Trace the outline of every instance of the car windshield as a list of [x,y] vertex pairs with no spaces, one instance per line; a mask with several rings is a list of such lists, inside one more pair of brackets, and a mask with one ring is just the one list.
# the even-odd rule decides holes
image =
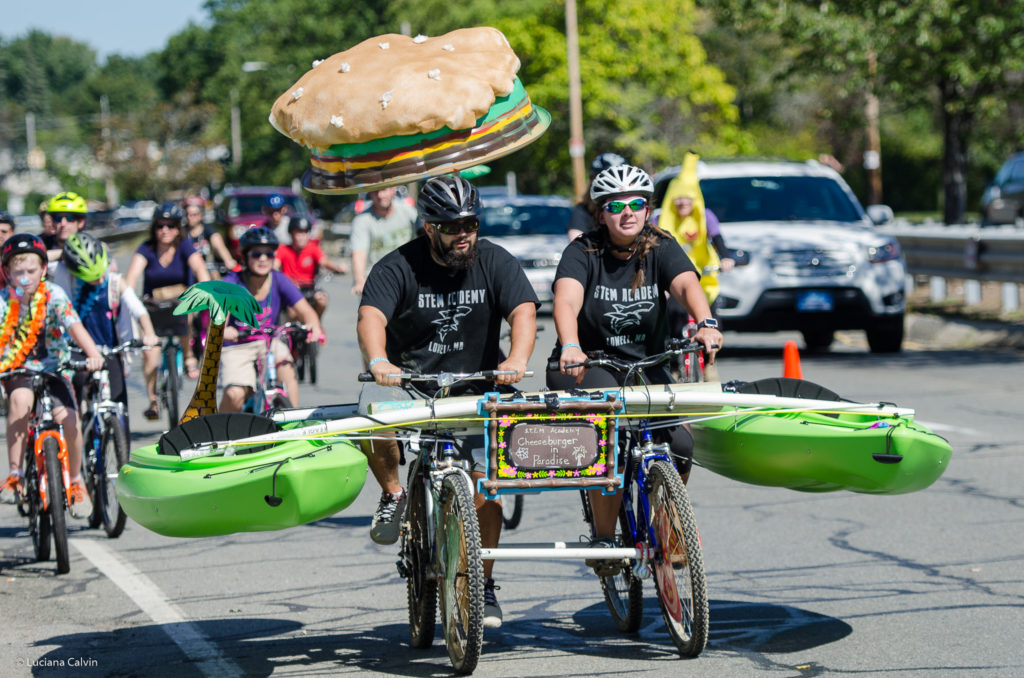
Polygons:
[[[237,217],[241,215],[261,214],[266,195],[260,194],[233,195],[230,199],[227,212],[229,217]],[[307,217],[305,206],[297,196],[283,196],[289,208],[289,214],[294,216]]]
[[855,205],[837,182],[827,177],[787,176],[707,178],[701,180],[700,184],[706,207],[711,209],[721,222],[817,220],[815,221],[860,222],[862,217]]
[[571,209],[567,206],[555,205],[508,205],[484,206],[480,216],[482,236],[539,235],[565,235]]

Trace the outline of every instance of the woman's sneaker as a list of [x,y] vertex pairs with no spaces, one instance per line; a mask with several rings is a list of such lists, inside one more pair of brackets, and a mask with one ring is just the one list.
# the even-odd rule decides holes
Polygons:
[[404,514],[407,498],[404,488],[399,495],[383,492],[377,509],[372,520],[370,534],[372,540],[377,544],[386,545],[394,544],[398,539],[400,531],[400,525]]
[[69,509],[72,516],[77,519],[82,519],[87,518],[92,514],[93,506],[91,499],[87,491],[82,482],[72,482],[70,486],[70,504]]
[[485,581],[484,588],[484,607],[483,626],[486,628],[499,628],[502,624],[502,612],[496,598],[495,590],[501,588],[496,586],[493,578],[489,578]]

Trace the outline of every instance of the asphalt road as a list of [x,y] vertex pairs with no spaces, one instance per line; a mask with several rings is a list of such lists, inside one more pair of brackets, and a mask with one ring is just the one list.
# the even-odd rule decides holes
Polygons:
[[[1024,590],[1024,472],[1020,417],[1024,355],[1016,351],[912,350],[893,356],[872,356],[857,333],[844,333],[831,354],[801,356],[804,376],[852,399],[893,401],[917,409],[919,419],[952,441],[955,453],[947,473],[926,491],[887,498],[847,493],[810,494],[744,485],[696,468],[689,487],[702,536],[711,604],[710,642],[702,657],[688,661],[677,658],[648,583],[644,625],[634,636],[617,633],[606,611],[597,580],[583,564],[538,562],[500,563],[496,569],[505,621],[501,630],[488,630],[477,676],[597,675],[796,676],[897,673],[902,676],[1015,676],[1024,674],[1020,635]],[[76,521],[71,525],[72,565],[70,574],[56,577],[53,562],[34,563],[25,523],[11,506],[0,508],[0,676],[449,675],[449,661],[440,639],[427,651],[409,649],[404,582],[394,567],[398,547],[377,547],[367,536],[378,494],[372,478],[354,505],[334,517],[291,530],[203,539],[159,537],[130,521],[122,537],[112,540]],[[318,388],[303,387],[304,403],[352,402],[357,394],[358,353],[352,328],[355,308],[344,277],[330,282],[333,304],[325,319],[329,338]],[[574,491],[527,497],[523,522],[504,541],[573,541],[584,531]],[[730,335],[719,365],[722,380],[780,376],[783,335]],[[163,427],[141,419],[144,401],[136,370],[131,404],[135,446],[152,442]],[[550,317],[544,320],[533,362],[541,384],[543,361],[555,340]]]

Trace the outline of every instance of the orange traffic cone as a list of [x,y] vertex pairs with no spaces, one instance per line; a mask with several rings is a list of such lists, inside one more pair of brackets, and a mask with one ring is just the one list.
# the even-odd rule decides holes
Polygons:
[[802,379],[802,373],[797,345],[795,341],[789,339],[784,346],[784,360],[783,377],[787,378]]

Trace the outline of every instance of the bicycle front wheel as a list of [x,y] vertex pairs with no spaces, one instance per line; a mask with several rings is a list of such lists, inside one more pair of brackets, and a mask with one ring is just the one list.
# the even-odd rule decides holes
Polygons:
[[431,553],[428,524],[430,518],[427,514],[425,480],[417,475],[410,478],[408,485],[409,496],[407,505],[408,527],[404,551],[407,560],[408,568],[406,575],[409,612],[411,646],[418,649],[430,648],[434,638],[437,603],[437,580],[431,568]]
[[54,543],[58,574],[64,574],[70,572],[70,562],[65,512],[66,496],[61,463],[59,457],[59,442],[51,436],[47,436],[43,441],[43,446],[46,471],[46,485],[49,504],[49,513]]
[[309,383],[313,385],[317,384],[318,364],[318,355],[319,347],[318,343],[314,341],[307,342],[307,350],[306,359],[309,375]]
[[172,344],[164,348],[164,366],[166,373],[165,389],[163,393],[170,429],[179,425],[179,388],[180,376],[178,372],[178,347]]
[[440,595],[440,609],[446,645],[452,664],[458,674],[471,674],[478,663],[483,641],[484,582],[479,527],[470,487],[461,475],[451,474],[443,479],[439,504],[438,558],[441,578]]
[[650,488],[649,495],[651,529],[658,543],[653,566],[659,602],[669,633],[682,656],[697,657],[706,646],[709,628],[709,608],[699,532],[686,490],[675,468],[668,462],[660,460],[652,464],[649,472]]
[[51,549],[50,543],[51,527],[49,513],[43,509],[41,494],[41,482],[31,444],[26,445],[24,472],[26,513],[29,520],[29,530],[33,543],[34,554],[37,562],[49,561]]
[[95,480],[96,491],[94,495],[97,504],[96,509],[102,520],[106,534],[111,538],[117,538],[123,531],[127,517],[117,499],[116,486],[119,470],[128,460],[129,453],[124,426],[119,416],[112,413],[105,417],[105,429],[101,443],[101,451],[102,465],[97,465]]

